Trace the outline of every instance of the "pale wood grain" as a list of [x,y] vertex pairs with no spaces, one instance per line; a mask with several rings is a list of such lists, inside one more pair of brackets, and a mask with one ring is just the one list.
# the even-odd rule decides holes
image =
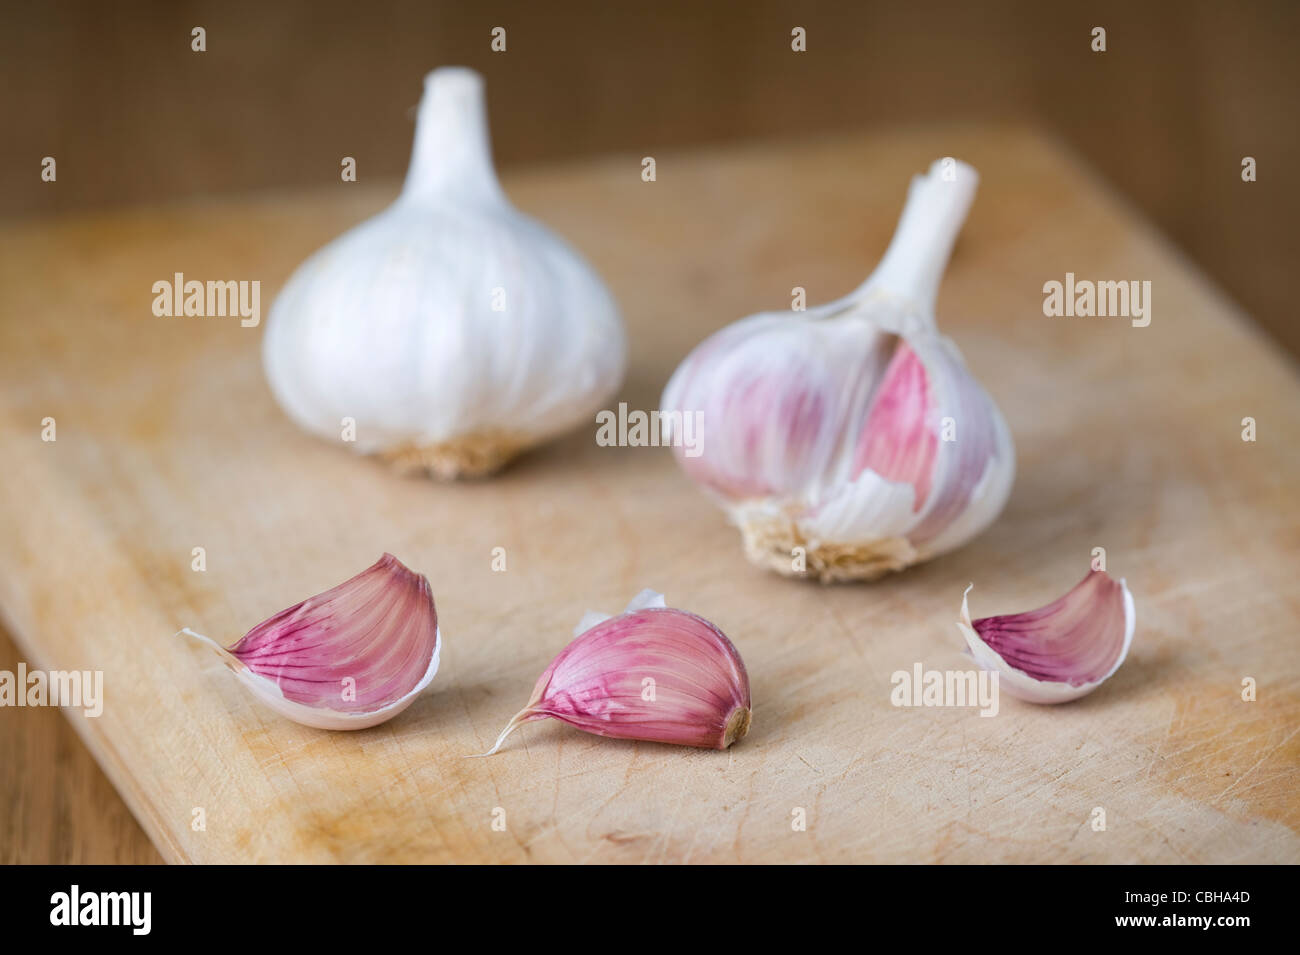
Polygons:
[[[653,408],[670,369],[706,333],[751,311],[784,307],[795,284],[824,301],[855,286],[885,247],[909,176],[939,155],[961,155],[985,177],[939,299],[940,321],[1003,408],[1019,447],[1019,477],[1003,519],[963,551],[876,584],[830,588],[776,578],[745,564],[736,534],[661,449],[598,449],[593,427],[531,455],[494,481],[447,486],[401,477],[296,431],[272,402],[259,367],[260,334],[228,319],[157,319],[150,312],[152,282],[172,275],[263,280],[264,306],[297,262],[332,235],[382,206],[392,190],[352,187],[240,203],[197,203],[7,231],[0,235],[0,433],[7,471],[0,511],[0,601],[32,665],[104,669],[107,701],[102,718],[68,715],[169,861],[1299,861],[1297,579],[1300,382],[1238,311],[1157,236],[1056,148],[1019,129],[952,129],[658,158],[658,182],[642,183],[633,155],[509,179],[515,201],[571,238],[606,276],[627,314],[634,360],[621,400]],[[330,734],[287,723],[254,703],[212,656],[172,635],[184,624],[231,641],[266,616],[365,567],[386,549],[431,577],[445,637],[443,668],[428,693],[393,723],[354,734]],[[584,610],[615,610],[646,585],[718,623],[740,647],[751,674],[756,719],[749,737],[725,754],[601,740],[554,723],[525,726],[497,758],[473,760],[517,708]],[[1039,708],[1007,699],[993,720],[968,710],[892,708],[889,675],[898,668],[966,666],[953,620],[968,582],[976,615],[1025,609],[1057,596],[1082,576],[1095,545],[1135,591],[1139,626],[1131,659],[1102,690],[1069,707]],[[1142,330],[1117,320],[1044,318],[1041,285],[1065,274],[1153,281],[1154,322]],[[39,441],[42,416],[59,419],[57,443]],[[1259,442],[1240,441],[1242,416],[1259,419]],[[1259,702],[1239,700],[1242,677],[1259,680]],[[191,547],[207,548],[208,572],[190,571]],[[507,548],[509,572],[491,573],[494,546]],[[808,810],[808,832],[791,831],[792,808]],[[1094,806],[1106,808],[1108,831],[1089,829]],[[189,828],[196,806],[207,810],[206,832]],[[491,830],[494,807],[507,810],[507,831]]]

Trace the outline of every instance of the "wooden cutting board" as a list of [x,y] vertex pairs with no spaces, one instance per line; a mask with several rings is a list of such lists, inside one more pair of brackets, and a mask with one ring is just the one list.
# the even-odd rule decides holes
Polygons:
[[[680,357],[715,328],[754,311],[787,307],[795,285],[815,304],[855,287],[886,248],[910,175],[944,154],[972,161],[984,180],[941,291],[938,318],[1004,411],[1019,447],[1018,481],[1002,519],[960,552],[873,584],[830,587],[779,578],[746,564],[735,532],[662,449],[596,447],[594,423],[485,482],[446,485],[400,476],[297,431],[273,403],[259,365],[262,330],[225,318],[155,318],[152,283],[173,277],[261,280],[263,313],[292,268],[315,248],[389,201],[394,185],[327,184],[299,194],[189,203],[78,220],[9,225],[0,236],[0,443],[6,472],[0,502],[0,603],[31,667],[104,671],[103,715],[67,714],[169,861],[906,862],[1300,862],[1299,506],[1300,386],[1295,367],[1189,263],[1059,148],[1024,130],[955,128],[657,157],[657,182],[642,182],[639,154],[508,178],[513,200],[572,240],[605,276],[627,315],[633,360],[620,400],[648,410]],[[366,567],[387,549],[431,578],[445,635],[442,668],[427,694],[389,725],[351,734],[304,729],[260,707],[211,654],[173,634],[184,625],[232,642],[265,617]],[[750,736],[725,753],[598,739],[554,722],[527,725],[491,760],[463,759],[487,747],[588,608],[615,612],[645,586],[718,623],[737,643],[750,670],[756,715]],[[1098,546],[1135,593],[1138,627],[1130,660],[1100,691],[1070,706],[1038,707],[1003,697],[1000,713],[890,705],[895,670],[967,668],[954,622],[967,583],[976,616],[1034,608],[1076,584]],[[1152,321],[1044,317],[1042,285],[1069,272],[1083,278],[1152,282]],[[56,418],[57,441],[42,442],[42,418]],[[207,571],[191,570],[193,547],[206,548]],[[507,572],[492,572],[494,547],[506,548]],[[1257,420],[1257,442],[1241,440],[1245,416]],[[1258,701],[1242,701],[1245,677],[1257,681]]]

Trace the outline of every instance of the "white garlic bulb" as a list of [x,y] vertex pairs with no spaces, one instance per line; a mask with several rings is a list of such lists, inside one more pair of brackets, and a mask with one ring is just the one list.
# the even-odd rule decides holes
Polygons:
[[996,406],[970,373],[956,347],[935,329],[934,305],[943,271],[979,180],[971,166],[944,159],[913,181],[895,236],[880,266],[857,291],[831,304],[798,312],[761,313],[728,325],[696,347],[673,374],[661,406],[670,427],[677,414],[698,416],[699,445],[688,455],[679,441],[670,441],[686,474],[715,496],[741,531],[751,561],[791,576],[814,575],[824,581],[874,578],[959,547],[987,527],[1002,510],[1014,479],[1014,450],[1008,428]]
[[598,276],[568,244],[508,204],[492,168],[481,75],[464,68],[441,68],[426,76],[411,163],[402,193],[391,206],[316,252],[295,272],[273,305],[264,342],[264,364],[272,390],[284,409],[303,429],[382,457],[402,469],[425,469],[443,478],[491,473],[519,452],[586,421],[619,388],[625,367],[626,339],[616,305]]

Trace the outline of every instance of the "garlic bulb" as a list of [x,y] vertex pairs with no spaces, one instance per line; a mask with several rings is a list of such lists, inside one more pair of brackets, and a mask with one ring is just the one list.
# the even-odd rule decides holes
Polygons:
[[442,68],[428,74],[419,110],[413,155],[403,191],[390,207],[320,249],[295,272],[272,307],[264,343],[264,365],[272,390],[285,411],[305,430],[384,458],[401,469],[425,469],[441,478],[491,473],[519,452],[588,420],[622,382],[627,344],[617,307],[599,277],[568,244],[509,205],[493,172],[481,77],[467,68]]
[[701,442],[693,457],[668,435],[685,473],[715,496],[741,530],[749,559],[786,575],[814,574],[823,581],[875,578],[958,547],[987,527],[1003,508],[1014,478],[1014,450],[1008,428],[996,406],[970,373],[956,347],[936,330],[933,307],[944,268],[976,189],[977,173],[964,163],[944,159],[913,180],[897,231],[880,265],[861,287],[843,299],[802,312],[760,313],[723,328],[694,349],[670,379],[660,404],[671,427],[677,413],[698,415]]

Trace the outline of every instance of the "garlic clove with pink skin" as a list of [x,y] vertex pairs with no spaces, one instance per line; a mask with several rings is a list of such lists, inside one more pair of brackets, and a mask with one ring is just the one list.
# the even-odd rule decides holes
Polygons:
[[406,709],[431,681],[438,670],[441,642],[436,610],[428,579],[410,570],[388,553],[379,562],[342,584],[288,608],[255,627],[229,649],[190,629],[181,630],[216,651],[228,668],[260,700],[285,717],[310,727],[337,730],[363,729],[380,724]]
[[542,673],[526,706],[509,721],[486,756],[496,753],[509,735],[523,723],[546,718],[558,719],[588,733],[615,738],[667,743],[724,750],[746,734],[751,722],[750,690],[745,667],[733,644],[716,626],[694,614],[666,607],[662,595],[646,589],[618,616],[588,613],[575,630],[575,638]]
[[1135,606],[1124,579],[1116,581],[1105,572],[1093,570],[1066,595],[1041,608],[1021,613],[970,620],[966,588],[958,628],[967,642],[969,653],[981,668],[999,674],[1000,687],[1017,698],[1036,703],[1060,703],[1077,699],[1095,690],[1118,669],[1128,655],[1135,628]]
[[943,269],[975,192],[977,175],[971,167],[952,160],[935,163],[928,175],[914,178],[896,234],[879,267],[857,291],[833,303],[800,312],[762,313],[729,325],[703,342],[682,362],[667,385],[661,404],[663,412],[700,415],[702,440],[693,457],[668,436],[684,472],[716,498],[741,531],[747,555],[755,563],[791,576],[811,575],[828,581],[872,579],[959,547],[987,527],[1002,510],[1014,479],[1015,457],[1010,433],[997,407],[969,371],[956,347],[935,329],[934,304]]

